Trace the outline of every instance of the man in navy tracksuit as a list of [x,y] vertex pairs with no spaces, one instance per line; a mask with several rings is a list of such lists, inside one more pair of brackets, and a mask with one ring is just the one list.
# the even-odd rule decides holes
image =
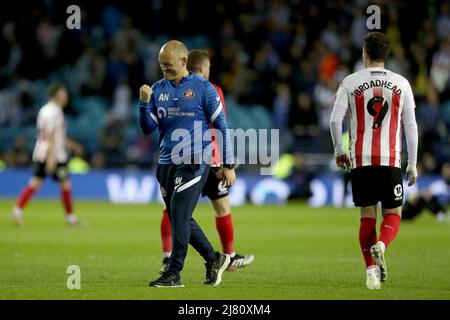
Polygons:
[[205,284],[216,286],[220,284],[222,275],[230,261],[230,257],[215,251],[200,227],[192,217],[192,215],[207,178],[211,161],[211,148],[210,123],[222,135],[223,175],[226,185],[231,187],[235,180],[233,156],[229,132],[218,93],[210,82],[186,70],[188,51],[184,44],[178,41],[170,41],[161,48],[158,61],[165,77],[151,86],[143,85],[140,89],[139,114],[139,122],[143,132],[148,135],[158,127],[159,131],[160,157],[157,171],[157,176],[172,225],[173,247],[170,266],[158,279],[150,282],[150,286],[161,287],[182,287],[180,277],[189,244],[193,246],[205,260],[206,272]]

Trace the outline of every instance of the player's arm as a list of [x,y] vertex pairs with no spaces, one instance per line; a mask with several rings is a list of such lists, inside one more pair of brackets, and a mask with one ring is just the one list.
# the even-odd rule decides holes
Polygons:
[[52,128],[51,130],[46,133],[48,144],[47,152],[46,157],[45,168],[46,172],[50,174],[54,172],[56,168],[55,147],[55,128]]
[[73,151],[74,151],[77,156],[82,156],[84,153],[84,147],[79,143],[71,139],[69,139],[67,138],[65,142],[65,146],[69,149]]
[[222,110],[224,111],[225,119],[227,115],[227,111],[224,95],[222,89],[217,85],[216,84],[215,88],[219,95],[219,97],[223,107]]
[[408,186],[411,186],[415,184],[417,177],[417,170],[416,166],[417,162],[418,138],[418,132],[415,114],[414,110],[415,104],[413,94],[410,86],[408,83],[408,90],[405,91],[404,105],[402,113],[402,121],[405,133],[408,155],[408,165],[406,169],[406,178],[408,182]]
[[336,94],[330,121],[330,130],[334,146],[334,151],[336,159],[336,165],[340,168],[346,169],[351,167],[350,160],[348,156],[345,152],[343,148],[342,131],[342,123],[345,116],[347,112],[348,106],[348,99],[347,95],[346,88],[341,84]]
[[233,152],[230,135],[221,100],[216,90],[211,83],[207,82],[205,89],[203,105],[206,114],[214,128],[220,132],[222,137],[222,143],[217,144],[222,147],[221,153],[223,158],[222,160],[224,165],[222,170],[222,174],[227,186],[230,187],[234,184],[236,177],[233,166],[234,165]]
[[147,135],[153,132],[157,127],[157,118],[154,111],[155,107],[154,99],[152,96],[153,91],[151,87],[147,85],[142,85],[139,91],[140,98],[139,101],[139,124],[143,133]]

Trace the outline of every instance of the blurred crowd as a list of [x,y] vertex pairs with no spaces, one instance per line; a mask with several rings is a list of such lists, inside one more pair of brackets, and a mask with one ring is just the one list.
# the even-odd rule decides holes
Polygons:
[[[152,83],[161,77],[157,57],[160,45],[172,37],[185,41],[189,48],[200,47],[210,50],[212,62],[211,81],[221,84],[229,105],[262,105],[272,120],[272,127],[281,129],[282,152],[332,153],[329,124],[333,98],[340,82],[346,75],[363,68],[361,58],[361,39],[369,31],[366,25],[368,4],[377,4],[381,9],[381,27],[391,39],[392,49],[386,68],[405,76],[412,85],[416,100],[420,137],[420,161],[425,171],[439,171],[442,164],[450,159],[450,1],[432,0],[413,3],[406,1],[342,1],[285,0],[181,1],[78,1],[82,11],[81,30],[66,29],[66,1],[47,0],[30,5],[25,12],[19,7],[7,13],[0,22],[0,128],[30,126],[34,123],[37,110],[46,101],[41,88],[61,76],[69,87],[72,99],[95,96],[103,98],[106,117],[93,119],[101,124],[95,136],[90,135],[84,157],[95,167],[113,167],[129,163],[146,167],[154,161],[155,147],[153,139],[142,137],[136,129],[135,112],[138,88],[143,83]],[[6,148],[0,137],[0,154],[10,166],[27,166],[31,160],[26,146],[33,142],[19,134],[12,147]],[[88,111],[73,102],[66,111],[73,122]]]

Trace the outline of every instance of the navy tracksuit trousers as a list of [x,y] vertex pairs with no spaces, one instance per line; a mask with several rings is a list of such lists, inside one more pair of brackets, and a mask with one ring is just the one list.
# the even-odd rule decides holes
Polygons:
[[206,262],[212,262],[216,261],[218,257],[216,252],[198,224],[193,218],[192,215],[207,179],[210,166],[203,164],[159,164],[157,170],[157,178],[160,184],[162,195],[167,208],[172,228],[172,242],[173,242],[170,266],[168,272],[179,275],[184,265],[184,261],[186,257],[189,243],[200,253]]

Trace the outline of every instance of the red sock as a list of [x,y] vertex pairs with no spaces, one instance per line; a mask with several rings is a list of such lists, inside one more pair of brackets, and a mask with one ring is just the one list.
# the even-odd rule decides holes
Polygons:
[[21,193],[17,202],[17,207],[21,209],[23,209],[26,205],[33,195],[35,193],[36,189],[31,187],[27,185],[23,190]]
[[61,198],[66,214],[68,215],[73,213],[72,202],[71,190],[70,189],[66,190],[62,189],[61,192]]
[[160,226],[161,233],[162,247],[163,253],[170,253],[172,250],[171,226],[171,223],[169,218],[167,209],[164,209],[164,210],[161,222],[161,228]]
[[395,213],[390,213],[385,215],[382,223],[380,229],[380,234],[379,241],[382,241],[385,245],[386,249],[390,243],[395,237],[398,231],[400,225],[401,219],[399,215]]
[[216,227],[219,234],[222,246],[223,252],[223,253],[230,254],[234,253],[234,231],[231,214],[227,214],[226,216],[221,216],[223,217],[216,216]]
[[360,220],[359,239],[360,245],[365,262],[367,267],[371,266],[376,264],[375,263],[370,252],[371,247],[377,242],[376,225],[376,218],[361,218]]

